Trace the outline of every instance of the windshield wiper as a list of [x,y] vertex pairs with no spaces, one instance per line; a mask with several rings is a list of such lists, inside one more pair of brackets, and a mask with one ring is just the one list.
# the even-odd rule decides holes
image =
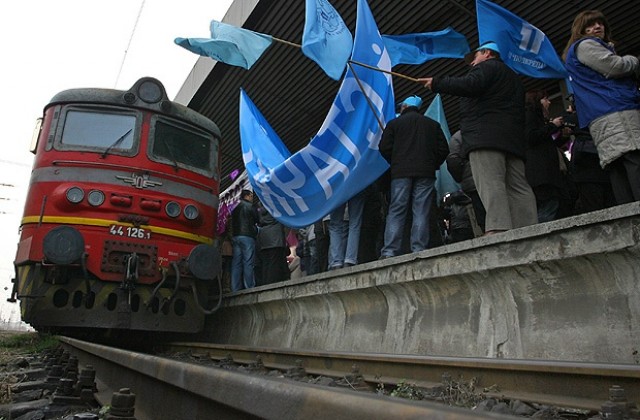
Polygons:
[[162,144],[164,145],[169,155],[169,159],[172,161],[175,171],[178,172],[179,168],[178,163],[175,157],[172,149],[165,139],[165,137],[161,137]]
[[120,137],[117,139],[102,153],[101,158],[103,158],[103,159],[107,156],[111,149],[112,149],[117,146],[131,133],[133,129],[131,128],[125,133]]

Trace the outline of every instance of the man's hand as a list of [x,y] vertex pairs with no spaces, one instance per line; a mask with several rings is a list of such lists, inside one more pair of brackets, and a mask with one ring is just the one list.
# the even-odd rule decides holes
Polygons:
[[423,83],[426,88],[430,90],[432,85],[433,77],[427,77],[425,78],[421,78],[417,79],[419,83]]

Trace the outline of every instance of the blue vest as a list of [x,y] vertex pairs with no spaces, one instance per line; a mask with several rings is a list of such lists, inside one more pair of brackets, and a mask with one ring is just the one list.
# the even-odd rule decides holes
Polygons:
[[574,92],[578,117],[580,128],[586,128],[594,120],[602,116],[615,112],[634,109],[640,109],[640,93],[634,79],[628,76],[609,80],[600,73],[581,63],[576,56],[576,49],[579,43],[587,39],[595,40],[609,50],[615,53],[614,49],[597,37],[588,37],[576,41],[569,49],[566,60],[566,68],[570,76],[571,86]]

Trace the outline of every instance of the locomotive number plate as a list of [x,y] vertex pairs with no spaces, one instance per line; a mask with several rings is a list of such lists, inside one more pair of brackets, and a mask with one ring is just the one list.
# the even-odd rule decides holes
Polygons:
[[151,235],[150,231],[141,228],[118,225],[111,225],[108,232],[112,235],[132,238],[143,239],[150,239]]

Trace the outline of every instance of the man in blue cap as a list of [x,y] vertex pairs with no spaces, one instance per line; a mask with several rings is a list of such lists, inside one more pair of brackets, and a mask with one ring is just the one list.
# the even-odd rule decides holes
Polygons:
[[410,246],[412,252],[422,251],[428,247],[429,239],[429,216],[435,181],[435,172],[444,161],[449,152],[448,144],[439,124],[418,112],[423,100],[417,96],[410,96],[401,103],[400,115],[388,123],[383,133],[379,147],[380,151],[390,165],[390,200],[384,235],[384,245],[381,251],[381,259],[401,254],[402,235],[403,235],[408,208],[412,209],[413,221],[411,231]]
[[461,97],[461,119],[460,126],[463,142],[463,154],[468,155],[474,181],[482,202],[486,210],[485,234],[490,234],[537,223],[537,214],[535,197],[526,179],[524,162],[526,146],[524,133],[525,117],[525,91],[519,76],[501,61],[499,46],[494,42],[487,42],[465,56],[465,61],[472,67],[465,76],[458,77],[444,76],[419,79],[434,92],[451,94]]

